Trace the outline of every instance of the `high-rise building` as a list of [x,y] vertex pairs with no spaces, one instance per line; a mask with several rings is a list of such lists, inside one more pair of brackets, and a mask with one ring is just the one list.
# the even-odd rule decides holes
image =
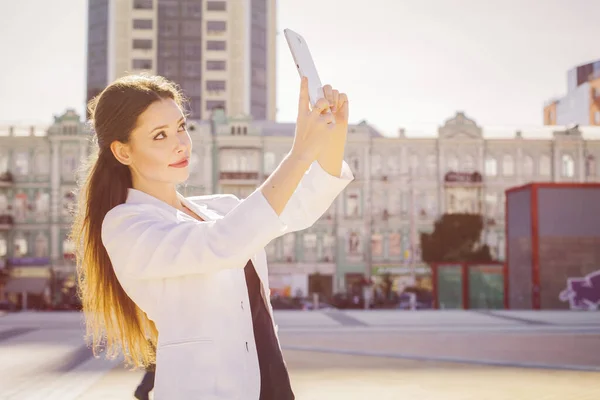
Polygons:
[[112,81],[127,74],[145,72],[164,76],[180,85],[189,101],[189,110],[193,119],[207,119],[214,108],[223,108],[228,115],[249,115],[258,120],[274,120],[276,111],[275,76],[275,47],[276,25],[275,0],[88,0],[88,19],[87,101],[95,96]]
[[592,62],[575,67],[568,71],[567,78],[567,93],[564,97],[548,101],[544,107],[544,125],[567,125],[571,124],[584,125],[600,125],[600,59]]

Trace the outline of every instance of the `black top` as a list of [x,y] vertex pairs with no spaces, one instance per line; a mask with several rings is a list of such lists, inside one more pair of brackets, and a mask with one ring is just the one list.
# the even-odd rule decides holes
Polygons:
[[261,378],[261,387],[259,400],[294,400],[295,397],[292,390],[288,373],[277,339],[269,312],[261,294],[261,283],[251,260],[248,262],[244,269],[249,297],[256,345]]

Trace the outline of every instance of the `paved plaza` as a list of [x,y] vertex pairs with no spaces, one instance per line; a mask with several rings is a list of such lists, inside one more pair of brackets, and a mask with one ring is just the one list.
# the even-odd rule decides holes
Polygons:
[[[600,399],[600,312],[452,311],[335,311],[321,312],[299,311],[278,311],[275,316],[297,400],[325,399],[339,400],[370,399],[376,400],[399,399],[559,399],[563,400]],[[0,316],[0,399],[88,400],[133,399],[132,393],[144,373],[124,369],[118,362],[92,358],[82,339],[83,333],[81,315],[77,313],[44,313],[26,312]]]

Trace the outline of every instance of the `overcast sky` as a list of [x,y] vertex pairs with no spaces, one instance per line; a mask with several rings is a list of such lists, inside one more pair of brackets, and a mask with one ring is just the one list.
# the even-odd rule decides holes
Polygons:
[[[482,125],[529,126],[542,124],[542,105],[548,98],[563,94],[566,89],[566,72],[571,67],[600,58],[600,0],[343,0],[278,0],[278,29],[290,28],[304,35],[310,46],[322,79],[348,93],[351,103],[351,120],[355,122],[365,119],[387,134],[394,134],[399,127],[424,128],[440,125],[460,109]],[[0,0],[0,15],[7,16],[0,25],[0,46],[2,57],[0,65],[0,123],[51,123],[52,117],[70,107],[83,113],[85,88],[86,0]],[[283,35],[278,34],[277,61],[278,121],[294,121],[297,107],[298,77]]]

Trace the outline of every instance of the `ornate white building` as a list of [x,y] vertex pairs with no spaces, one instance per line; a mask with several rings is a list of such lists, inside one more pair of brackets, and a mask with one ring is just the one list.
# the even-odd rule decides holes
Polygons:
[[[577,182],[600,181],[600,129],[596,127],[541,127],[534,130],[513,131],[484,129],[460,112],[440,126],[435,135],[419,137],[400,130],[397,137],[385,137],[365,122],[351,126],[345,157],[357,177],[317,224],[306,231],[287,235],[268,244],[271,286],[286,293],[309,292],[316,275],[328,293],[345,290],[349,284],[365,275],[378,275],[385,271],[400,279],[412,279],[414,274],[425,277],[430,273],[428,267],[420,262],[419,237],[421,232],[431,232],[435,219],[445,212],[471,212],[486,215],[483,239],[489,245],[495,258],[502,261],[504,257],[504,191],[508,188],[535,181]],[[0,259],[3,265],[12,265],[14,278],[7,285],[7,291],[29,290],[33,293],[47,286],[55,292],[61,288],[55,283],[45,283],[52,274],[57,281],[70,283],[73,272],[72,247],[66,238],[70,220],[68,208],[73,200],[71,192],[75,187],[75,171],[81,158],[88,153],[89,131],[73,111],[68,111],[46,129],[0,128],[0,173],[9,172],[0,178]],[[217,112],[210,121],[190,121],[189,130],[194,142],[190,180],[180,189],[184,194],[231,193],[244,198],[271,173],[291,147],[295,124],[252,120],[246,117],[227,118]]]

